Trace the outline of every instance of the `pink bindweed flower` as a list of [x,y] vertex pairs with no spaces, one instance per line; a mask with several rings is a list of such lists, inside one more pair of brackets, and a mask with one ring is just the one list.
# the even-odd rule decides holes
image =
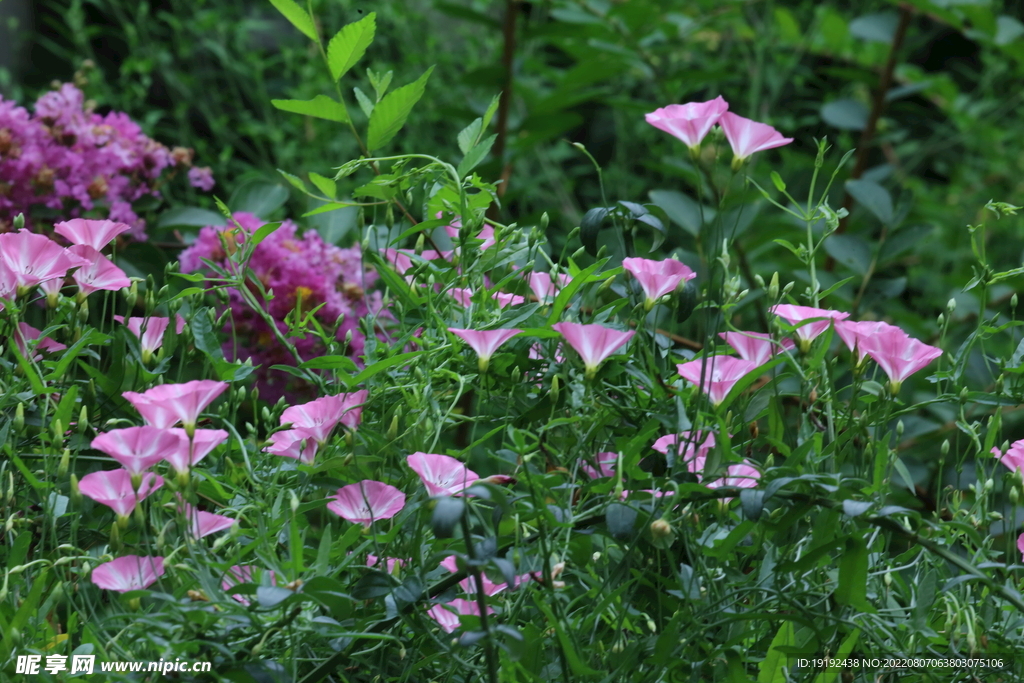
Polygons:
[[125,593],[130,591],[146,589],[154,583],[160,577],[164,575],[164,557],[126,555],[100,565],[93,570],[91,577],[92,582],[100,588]]
[[758,479],[760,478],[760,473],[749,461],[745,460],[741,463],[731,465],[726,468],[726,476],[720,479],[706,483],[709,488],[731,487],[746,488],[753,488],[757,486]]
[[196,540],[215,533],[229,529],[235,524],[235,520],[228,517],[203,511],[187,503],[183,503],[181,511],[188,521],[191,534]]
[[696,475],[699,482],[702,477],[707,455],[716,444],[715,433],[707,432],[705,438],[701,441],[702,434],[689,431],[684,431],[677,435],[667,435],[659,438],[651,447],[655,450],[666,455],[671,452],[682,459],[690,472]]
[[563,336],[577,352],[585,363],[585,377],[589,379],[593,377],[602,363],[612,354],[628,342],[635,335],[634,331],[623,332],[597,324],[583,324],[567,322],[561,322],[551,326]]
[[883,322],[869,321],[861,321],[857,322],[845,320],[835,322],[835,331],[852,353],[856,351],[856,365],[861,366],[868,357],[865,350],[865,341],[871,337],[893,326]]
[[[508,589],[508,583],[495,583],[488,578],[486,574],[482,574],[483,591],[485,595],[490,596]],[[475,577],[469,576],[458,583],[464,592],[470,595],[477,596],[477,591]],[[457,559],[455,555],[450,555],[440,562],[440,567],[452,573],[456,573],[459,571],[457,563]]]
[[992,454],[999,458],[1000,462],[1006,466],[1012,472],[1019,470],[1024,472],[1024,440],[1019,440],[1011,444],[1009,448],[1005,454],[1001,453],[999,449],[995,447],[991,449]]
[[96,220],[78,218],[54,224],[54,232],[66,238],[74,245],[85,245],[97,251],[101,251],[117,236],[132,229],[127,224],[108,220]]
[[[456,598],[447,603],[441,604],[436,604],[427,611],[428,615],[439,624],[445,632],[450,633],[456,630],[460,625],[459,615],[466,615],[481,616],[478,602],[460,598]],[[487,606],[488,614],[494,613],[493,608]]]
[[[677,365],[677,372],[685,379],[699,386],[702,391],[708,395],[713,405],[717,407],[723,402],[733,387],[738,382],[758,367],[757,363],[730,356],[718,355],[703,359],[699,359]],[[701,386],[702,372],[704,384]]]
[[499,292],[495,292],[492,296],[493,299],[497,301],[500,309],[503,309],[511,305],[518,305],[525,302],[525,297],[509,293]]
[[396,568],[404,568],[408,561],[390,557],[380,558],[372,554],[367,554],[366,567],[373,567],[381,563],[383,568],[385,568],[387,573],[392,575],[396,575]]
[[291,422],[292,430],[322,446],[326,443],[332,431],[338,423],[353,430],[357,427],[361,419],[362,407],[366,402],[368,393],[365,389],[356,392],[325,396],[304,404],[290,407],[283,412],[280,419],[282,426]]
[[[148,318],[138,317],[130,317],[126,319],[122,316],[115,314],[114,319],[118,322],[124,324],[140,341],[141,358],[144,364],[148,364],[153,354],[161,348],[163,341],[164,334],[170,323],[169,318],[156,316],[152,316]],[[180,314],[176,314],[175,334],[181,335],[187,322]]]
[[849,317],[848,313],[843,312],[789,304],[780,304],[769,309],[770,312],[781,317],[794,326],[798,325],[796,332],[801,352],[805,352],[809,349],[811,341],[821,334],[825,332],[834,321],[844,320]]
[[[28,342],[35,341],[34,348],[38,351],[45,351],[51,353],[66,350],[66,345],[57,342],[48,337],[40,338],[41,331],[24,322],[19,322],[17,330],[14,336],[14,341],[22,355],[26,358],[29,358]],[[35,360],[42,358],[42,354],[36,354],[32,357]]]
[[931,346],[909,336],[899,328],[890,326],[890,328],[879,331],[874,335],[863,340],[864,350],[883,370],[890,378],[890,389],[893,395],[898,393],[903,381],[941,356],[943,352],[939,348]]
[[131,474],[125,468],[116,470],[95,472],[84,476],[79,483],[79,489],[82,494],[97,502],[113,509],[121,523],[126,525],[128,516],[133,512],[137,504],[160,488],[164,481],[161,476],[151,473],[144,473],[137,491],[133,487]]
[[179,477],[188,473],[191,467],[197,464],[210,454],[217,446],[225,442],[229,436],[227,431],[219,429],[196,429],[190,439],[186,430],[179,428],[171,428],[166,431],[176,434],[180,441],[180,446],[164,458]]
[[481,373],[487,371],[490,359],[499,347],[507,341],[521,332],[522,330],[514,329],[477,330],[447,328],[450,332],[461,338],[475,350],[478,356],[478,368]]
[[34,234],[25,229],[15,232],[0,234],[0,270],[7,270],[8,286],[15,289],[18,296],[22,296],[31,289],[48,280],[63,278],[70,269],[85,265],[86,261],[78,255],[71,253],[52,240],[42,235]]
[[[277,585],[275,572],[250,565],[233,565],[223,578],[221,584],[222,590],[227,591],[236,586],[241,584],[256,583],[261,583],[261,577],[269,574],[269,579],[270,585],[275,586]],[[250,606],[250,602],[243,594],[233,594],[231,597],[246,606]]]
[[97,436],[92,442],[92,448],[102,451],[114,459],[132,475],[136,483],[140,482],[142,473],[164,459],[172,457],[184,447],[187,453],[187,440],[183,441],[180,435],[171,430],[148,426],[142,426],[110,430]]
[[721,96],[711,101],[668,105],[645,115],[646,121],[657,128],[672,135],[683,142],[695,153],[699,148],[703,139],[727,111],[729,106]]
[[312,464],[318,450],[318,443],[313,439],[305,436],[297,430],[292,429],[272,433],[268,439],[269,445],[263,450],[271,454],[298,460],[305,464]]
[[1024,561],[1024,533],[1018,536],[1017,545],[1018,550],[1022,553],[1022,561]]
[[327,505],[329,510],[350,522],[361,524],[368,527],[376,520],[390,519],[405,507],[405,495],[398,489],[382,482],[370,480],[365,480],[356,484],[348,485],[339,489],[332,502]]
[[446,291],[450,295],[461,305],[464,307],[469,307],[472,303],[472,299],[473,291],[465,288],[452,288]]
[[538,301],[543,304],[552,302],[557,295],[559,290],[569,284],[571,280],[567,274],[558,274],[554,280],[549,273],[543,272],[530,272],[528,278],[528,282],[531,290],[537,298]]
[[788,350],[794,348],[792,340],[785,338],[779,343],[774,342],[770,334],[751,332],[724,332],[718,334],[724,341],[735,350],[740,358],[755,362],[758,366],[763,365],[771,360],[773,356],[779,353],[784,349]]
[[167,428],[181,422],[189,435],[193,434],[200,413],[214,401],[229,385],[225,382],[206,380],[195,380],[179,384],[167,384],[154,387],[142,393],[124,392],[122,394],[142,416],[148,424],[158,427]]
[[696,277],[695,273],[687,266],[673,259],[668,259],[660,261],[638,258],[624,258],[623,267],[637,279],[645,293],[645,310],[650,311],[660,298],[669,293],[675,291],[680,284]]
[[[474,239],[483,240],[483,244],[479,245],[478,250],[483,251],[496,244],[493,227],[488,225],[484,225],[476,236],[469,239]],[[459,240],[459,234],[461,226],[461,222],[457,219],[452,222],[453,224],[445,227],[446,232],[453,242]]]
[[417,452],[406,457],[408,466],[418,475],[431,496],[445,495],[450,496],[462,491],[470,486],[479,479],[478,475],[457,459],[445,455]]
[[775,129],[769,125],[744,118],[730,112],[726,112],[721,116],[719,123],[734,154],[732,165],[735,171],[752,154],[786,145],[792,142],[793,138],[785,138]]
[[79,287],[80,296],[87,296],[96,291],[117,291],[131,286],[131,282],[125,273],[109,259],[91,247],[83,245],[76,245],[68,248],[69,252],[83,259],[84,264],[72,274],[72,278]]
[[580,458],[579,463],[580,469],[592,480],[605,477],[613,477],[615,474],[615,468],[618,458],[618,454],[614,452],[601,452],[596,454],[595,461],[598,467],[596,469],[586,461]]

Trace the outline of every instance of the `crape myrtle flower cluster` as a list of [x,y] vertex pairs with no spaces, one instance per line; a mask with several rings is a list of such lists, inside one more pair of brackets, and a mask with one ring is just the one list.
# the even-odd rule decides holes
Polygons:
[[[159,180],[166,169],[190,168],[193,154],[191,150],[178,147],[171,150],[143,134],[140,127],[124,113],[112,112],[102,115],[95,113],[80,89],[69,83],[41,96],[35,104],[33,113],[0,96],[0,232],[9,230],[15,216],[22,214],[31,220],[33,207],[45,207],[73,217],[100,209],[108,219],[129,225],[129,236],[137,240],[146,240],[145,222],[136,215],[131,204],[146,195],[159,197]],[[192,185],[205,191],[212,189],[214,183],[210,169],[192,167],[187,174]]]
[[[261,302],[281,332],[304,359],[324,354],[323,342],[312,334],[289,337],[286,319],[290,314],[304,314],[316,309],[315,317],[327,332],[333,329],[336,339],[347,343],[345,353],[357,361],[364,351],[365,338],[361,321],[368,316],[381,314],[381,294],[370,290],[377,278],[376,272],[364,268],[359,247],[342,248],[327,243],[312,229],[300,236],[295,222],[286,221],[257,246],[249,263],[253,275],[273,297]],[[246,305],[240,292],[232,288],[228,294],[233,320],[226,329],[230,337],[223,349],[230,358],[249,359],[259,367],[255,372],[261,397],[274,401],[283,396],[296,397],[304,390],[291,375],[269,370],[272,365],[295,365],[295,359],[264,319]],[[203,227],[194,243],[180,254],[181,272],[209,271],[204,260],[230,270],[229,260],[245,237],[233,225]],[[240,212],[233,215],[233,223],[250,235],[265,223],[259,217]],[[237,338],[238,348],[230,338],[232,334]]]

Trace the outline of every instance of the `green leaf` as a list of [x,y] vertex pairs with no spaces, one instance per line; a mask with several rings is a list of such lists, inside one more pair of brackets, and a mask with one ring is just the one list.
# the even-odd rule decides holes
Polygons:
[[346,123],[350,120],[346,107],[341,103],[325,95],[318,95],[311,100],[283,100],[277,99],[271,100],[271,104],[276,108],[283,111],[300,114],[337,122]]
[[486,156],[490,151],[498,135],[491,135],[472,148],[465,156],[463,160],[459,165],[457,171],[460,178],[464,177],[478,165]]
[[590,281],[590,276],[602,267],[609,259],[606,257],[588,267],[575,276],[566,287],[561,290],[557,296],[553,305],[548,321],[550,325],[558,321],[561,314],[568,304],[573,295],[586,283]]
[[214,331],[207,306],[198,310],[188,322],[195,342],[195,347],[205,354],[213,361],[223,358],[223,353],[218,339]]
[[847,234],[835,234],[826,239],[824,245],[826,252],[836,260],[860,275],[865,275],[869,270],[872,258],[871,249],[865,240],[857,235]]
[[493,97],[483,117],[482,128],[485,131],[488,127],[490,122],[497,111],[502,96],[500,94]]
[[482,119],[478,118],[460,132],[457,137],[458,144],[460,149],[465,156],[472,149],[479,137],[482,131],[483,125]]
[[465,511],[465,505],[462,499],[453,497],[442,497],[437,499],[432,515],[431,526],[435,536],[439,538],[453,538],[456,527],[459,523]]
[[332,200],[336,198],[337,189],[335,181],[314,172],[309,172],[310,179],[313,183],[321,192]]
[[60,359],[49,373],[43,379],[47,381],[58,381],[62,378],[68,367],[85,349],[91,343],[93,343],[93,336],[103,337],[105,341],[107,338],[93,329],[90,329],[76,342],[69,348],[62,352]]
[[695,237],[699,235],[702,225],[712,220],[716,212],[710,207],[702,207],[695,200],[679,191],[671,190],[653,190],[648,193],[652,203],[664,210],[669,219],[683,228],[686,232]]
[[873,181],[861,179],[857,180],[847,180],[846,189],[855,200],[877,218],[885,225],[891,226],[894,218],[894,208],[892,199],[888,191],[883,186]]
[[[845,659],[852,653],[861,632],[860,629],[855,629],[845,637],[835,655],[835,659]],[[829,667],[827,670],[821,673],[814,679],[814,683],[835,683],[842,672],[842,668],[838,667]]]
[[197,207],[176,207],[161,214],[157,221],[157,228],[164,228],[180,226],[199,227],[223,225],[224,221],[223,217],[215,212]]
[[352,359],[346,356],[334,355],[316,357],[308,361],[301,363],[299,367],[306,369],[321,369],[342,370],[348,372],[354,372],[358,371],[358,367]]
[[608,529],[613,538],[620,541],[627,541],[632,538],[635,524],[638,513],[634,508],[620,503],[612,503],[607,507],[605,518]]
[[25,358],[18,348],[16,344],[11,344],[10,347],[15,355],[19,365],[28,379],[34,395],[38,395],[46,393],[46,389],[34,365]]
[[328,46],[327,53],[328,63],[334,80],[338,80],[354,66],[364,55],[368,46],[373,42],[375,31],[375,13],[372,12],[359,21],[346,25],[332,38]]
[[786,189],[786,185],[782,178],[777,172],[773,170],[770,175],[771,179],[777,190],[783,193]]
[[426,83],[435,67],[431,66],[419,79],[388,94],[377,104],[370,119],[367,138],[367,145],[369,150],[376,150],[390,142],[403,126],[414,105],[423,95]]
[[842,130],[863,131],[866,127],[869,114],[867,107],[857,100],[846,98],[824,104],[820,110],[820,114],[825,123]]
[[783,683],[787,681],[786,669],[788,658],[781,648],[792,647],[795,643],[795,635],[793,623],[788,620],[783,623],[774,637],[764,660],[760,663],[757,683]]
[[280,222],[270,222],[272,223],[267,223],[260,227],[255,233],[252,239],[253,246],[257,246],[263,242],[267,237],[281,227],[282,223]]
[[610,210],[604,207],[596,207],[587,211],[580,221],[580,239],[587,252],[592,255],[596,255],[598,250],[597,242],[598,234],[603,227],[603,223]]
[[359,105],[365,116],[369,119],[372,115],[373,111],[375,107],[375,103],[358,87],[354,87],[353,90]]
[[233,212],[247,212],[264,219],[270,215],[287,201],[289,192],[284,185],[260,179],[254,179],[240,185],[232,194],[228,203]]
[[349,382],[350,387],[360,384],[378,373],[395,366],[409,361],[425,352],[423,351],[415,351],[397,355],[387,359],[378,362],[366,368]]
[[310,39],[319,42],[314,23],[307,11],[305,10],[293,0],[270,0],[271,3],[299,30]]
[[304,193],[308,193],[306,186],[302,179],[297,176],[286,172],[280,169],[277,169],[280,174],[293,186]]
[[304,217],[310,217],[347,208],[351,208],[356,206],[355,204],[344,202],[332,202],[328,203],[324,203],[317,207],[301,215]]
[[839,564],[839,578],[837,588],[833,595],[837,603],[849,606],[864,612],[874,612],[873,608],[867,601],[868,550],[863,539],[855,538],[848,538],[846,544],[846,552],[841,558]]

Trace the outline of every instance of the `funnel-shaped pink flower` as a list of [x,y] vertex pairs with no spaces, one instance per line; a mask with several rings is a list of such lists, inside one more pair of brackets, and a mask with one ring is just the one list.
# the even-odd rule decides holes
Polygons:
[[645,293],[645,310],[649,311],[662,296],[674,291],[681,283],[695,278],[696,274],[687,266],[673,259],[668,259],[660,261],[638,258],[624,258],[623,267],[635,277],[642,287]]
[[346,486],[339,489],[332,502],[327,505],[329,510],[348,521],[369,526],[374,520],[390,519],[405,507],[405,495],[398,489],[382,482],[370,480],[365,480],[359,483]]
[[[17,330],[14,337],[15,342],[23,357],[29,358],[28,342],[36,342],[33,347],[38,351],[45,351],[51,353],[66,350],[66,345],[57,342],[47,337],[40,338],[41,331],[24,322],[19,322]],[[42,357],[41,354],[36,354],[32,357],[37,360]]]
[[1024,561],[1024,533],[1018,536],[1017,545],[1018,550],[1022,553],[1022,561]]
[[86,264],[74,272],[72,276],[82,294],[88,295],[96,291],[117,291],[132,285],[126,274],[109,259],[91,247],[83,245],[76,245],[69,248],[68,251],[82,258]]
[[646,121],[657,128],[672,135],[683,142],[692,150],[698,150],[703,139],[712,128],[728,110],[728,103],[720,96],[713,100],[702,102],[668,105],[645,115]]
[[263,451],[272,454],[297,460],[306,464],[313,464],[318,448],[317,442],[313,439],[305,436],[297,430],[292,429],[272,433],[268,439],[269,444]]
[[91,579],[94,584],[103,589],[116,591],[121,593],[148,588],[160,577],[164,575],[164,557],[126,555],[98,566],[92,572]]
[[[508,583],[494,583],[484,573],[482,577],[483,591],[485,595],[490,596],[503,591],[508,588]],[[470,576],[459,582],[459,585],[465,593],[473,596],[477,596],[477,591],[475,577]],[[455,555],[450,555],[440,562],[440,567],[452,573],[456,573],[459,571],[457,563],[457,559]],[[529,575],[523,575],[523,579],[529,578]]]
[[[483,243],[477,247],[480,251],[484,251],[495,244],[494,233],[493,227],[488,225],[484,225],[479,232],[473,239],[483,240]],[[445,231],[455,243],[459,238],[459,234],[461,223],[456,219],[453,224],[445,227]]]
[[86,245],[99,252],[117,236],[131,229],[129,225],[108,220],[96,220],[78,218],[54,224],[54,232],[66,238],[74,245]]
[[[152,355],[162,346],[164,334],[170,322],[169,318],[156,316],[152,316],[148,318],[138,317],[130,317],[126,319],[122,316],[117,315],[113,318],[118,322],[124,324],[140,341],[140,348],[143,362],[148,362]],[[176,325],[175,331],[178,336],[183,332],[186,322],[179,313],[176,317]]]
[[499,347],[511,338],[522,332],[518,329],[475,330],[448,328],[450,332],[461,338],[475,350],[478,356],[478,367],[481,372],[485,372],[488,368],[490,359]]
[[188,521],[192,536],[197,539],[228,529],[235,523],[234,519],[224,516],[199,510],[185,502],[182,506],[182,512]]
[[492,296],[493,299],[497,301],[500,309],[503,309],[511,305],[518,305],[525,302],[525,298],[522,296],[509,293],[499,292],[495,292]]
[[396,567],[400,569],[406,566],[409,560],[403,560],[398,558],[388,557],[380,558],[372,554],[367,554],[366,567],[373,567],[381,564],[382,568],[389,574],[395,575]]
[[[450,633],[456,630],[460,625],[459,615],[468,615],[481,616],[478,602],[460,598],[456,598],[447,603],[441,604],[436,604],[427,611],[428,615],[439,624],[445,632]],[[493,608],[487,606],[488,614],[494,613]]]
[[802,351],[806,351],[812,340],[827,330],[830,324],[834,321],[843,320],[849,317],[848,313],[838,311],[795,305],[782,304],[771,307],[770,311],[784,319],[792,325],[800,325],[796,329],[796,334]]
[[200,413],[214,401],[229,385],[225,382],[206,380],[195,380],[189,382],[156,386],[143,393],[123,392],[122,394],[135,408],[150,425],[163,428],[171,427],[180,421],[189,435],[193,432]]
[[715,433],[707,432],[705,436],[698,432],[684,431],[677,435],[667,435],[660,438],[652,445],[653,449],[666,455],[672,453],[687,465],[688,470],[697,476],[698,481],[702,479],[704,467],[708,454],[716,445]]
[[994,448],[990,451],[1012,472],[1018,470],[1024,471],[1024,440],[1019,440],[1011,444],[1005,455],[1001,453],[998,448]]
[[731,487],[748,488],[753,488],[757,486],[758,479],[760,478],[760,472],[748,461],[744,459],[743,463],[735,464],[731,465],[726,468],[726,476],[720,479],[706,483],[709,488]]
[[531,272],[528,277],[528,282],[531,290],[537,298],[540,303],[548,303],[553,302],[560,289],[568,284],[571,280],[567,274],[560,274],[553,280],[550,274],[545,272]]
[[865,345],[866,340],[893,326],[883,322],[869,321],[861,321],[857,322],[845,320],[835,322],[835,331],[852,353],[856,350],[857,356],[856,360],[858,364],[866,358]]
[[0,234],[0,271],[5,265],[8,272],[6,279],[21,294],[45,281],[64,277],[71,268],[85,265],[87,261],[63,248],[52,240],[42,235],[34,234],[25,229],[16,232]]
[[307,438],[312,439],[320,446],[326,443],[331,432],[338,423],[355,430],[360,422],[363,404],[367,401],[368,393],[365,389],[357,392],[325,396],[305,404],[290,407],[281,414],[281,425],[292,423],[292,430]]
[[469,307],[472,303],[472,299],[473,291],[466,288],[452,288],[446,291],[450,295],[461,305],[464,307]]
[[[730,356],[717,355],[704,359],[699,359],[677,365],[678,373],[685,379],[699,386],[702,391],[708,395],[713,405],[717,407],[723,402],[734,385],[758,367],[757,363]],[[703,385],[701,385],[702,373],[703,371]]]
[[592,480],[604,477],[611,477],[615,475],[615,468],[618,458],[618,454],[614,452],[599,452],[594,458],[598,467],[596,469],[586,461],[580,458],[579,465],[581,470]]
[[455,458],[445,455],[417,452],[407,457],[407,464],[420,478],[431,496],[445,495],[450,496],[462,491],[473,484],[479,478],[477,474]]
[[111,430],[97,436],[92,442],[92,447],[105,453],[117,461],[125,470],[134,475],[140,474],[165,458],[173,457],[183,447],[187,450],[187,439],[183,444],[181,436],[173,431],[150,426],[140,426]]
[[769,125],[744,118],[730,112],[725,112],[719,122],[734,154],[733,166],[736,167],[754,153],[786,145],[792,142],[793,138],[785,138],[775,129]]
[[131,475],[126,469],[117,470],[95,472],[84,476],[79,483],[79,489],[82,494],[97,502],[110,507],[121,518],[127,518],[134,510],[137,504],[163,486],[163,478],[153,473],[146,473],[142,475],[141,483],[137,493],[133,488]]
[[197,464],[206,457],[219,445],[225,442],[229,436],[227,431],[219,429],[195,429],[191,439],[191,445],[187,431],[178,427],[166,430],[177,435],[180,440],[180,446],[164,458],[176,473],[181,474],[188,473],[191,467]]
[[[265,575],[269,575],[269,583],[273,586],[277,585],[276,578],[276,574],[272,571],[251,565],[234,565],[223,578],[221,584],[222,590],[227,591],[237,585],[250,583],[257,584],[261,584],[261,577]],[[231,597],[247,607],[251,603],[243,594],[233,594]]]
[[792,349],[794,345],[791,339],[786,338],[782,339],[780,344],[775,343],[769,333],[743,332],[727,332],[719,333],[719,337],[725,340],[727,344],[735,350],[740,358],[754,362],[760,366],[770,361],[773,356],[785,349]]
[[563,336],[577,352],[585,363],[585,374],[586,378],[592,378],[602,363],[612,354],[627,343],[635,335],[634,331],[623,332],[597,324],[583,324],[567,322],[561,322],[551,326]]
[[890,378],[890,388],[893,394],[897,394],[903,381],[941,356],[942,350],[911,338],[898,327],[889,327],[863,340],[864,350],[883,370]]

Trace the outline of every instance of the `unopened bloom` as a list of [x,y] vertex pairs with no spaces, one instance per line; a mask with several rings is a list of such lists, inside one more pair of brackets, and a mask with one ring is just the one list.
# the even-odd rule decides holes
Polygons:
[[[148,363],[154,353],[162,346],[164,334],[170,322],[169,318],[156,316],[146,318],[140,317],[130,317],[126,319],[122,316],[114,315],[115,320],[125,325],[140,341],[140,350],[143,363]],[[175,334],[181,335],[187,322],[179,313],[176,317]]]
[[183,442],[181,436],[173,431],[150,426],[141,426],[110,430],[98,435],[92,442],[92,448],[102,451],[114,459],[135,478],[136,482],[140,481],[142,473],[164,459],[172,456],[183,447],[187,449],[187,440]]
[[101,251],[117,236],[132,229],[127,224],[108,220],[97,220],[78,218],[54,224],[54,232],[68,239],[72,244],[88,246],[97,251]]
[[720,96],[713,100],[702,102],[668,105],[645,115],[646,121],[657,128],[672,135],[683,142],[694,152],[698,150],[704,137],[728,110],[728,103]]
[[1019,470],[1024,471],[1024,440],[1019,440],[1011,444],[1005,455],[1001,453],[998,448],[994,447],[991,451],[1000,461],[1003,464],[1013,472]]
[[720,405],[734,386],[742,379],[758,367],[757,363],[730,356],[718,355],[706,358],[698,359],[677,366],[678,373],[685,379],[697,385],[709,398],[714,406]]
[[362,524],[367,527],[376,520],[390,519],[405,507],[405,495],[398,489],[382,482],[370,480],[365,480],[356,484],[348,485],[339,489],[331,502],[327,506],[330,511],[350,522]]
[[213,402],[229,385],[225,382],[206,380],[195,380],[184,383],[159,385],[142,393],[124,392],[122,394],[142,416],[148,424],[163,428],[172,427],[180,421],[190,437],[195,430],[196,423],[201,412]]
[[158,490],[163,484],[163,478],[153,473],[144,473],[137,491],[133,486],[132,476],[125,468],[116,470],[95,472],[82,477],[79,483],[79,489],[82,494],[95,501],[111,508],[116,514],[119,520],[125,523],[139,502]]
[[775,129],[769,125],[744,118],[730,112],[725,112],[721,117],[719,122],[734,154],[733,165],[734,170],[746,159],[754,153],[786,145],[794,140],[790,138],[785,138]]
[[843,320],[849,317],[849,313],[804,306],[785,304],[781,304],[771,307],[769,311],[781,317],[796,327],[796,332],[801,351],[806,352],[809,348],[812,340],[827,330],[834,321]]
[[585,363],[585,375],[588,379],[593,377],[602,363],[612,354],[627,343],[635,333],[634,331],[623,332],[597,324],[583,324],[567,322],[561,322],[551,326],[565,337],[568,342],[577,352]]
[[91,579],[94,584],[103,589],[112,590],[123,593],[131,591],[144,589],[155,583],[158,578],[164,575],[164,557],[126,555],[98,566],[92,572]]
[[431,496],[444,495],[453,495],[466,489],[479,479],[478,475],[461,462],[454,458],[446,455],[417,452],[406,457],[408,466],[418,475]]
[[448,328],[450,332],[461,338],[475,350],[478,356],[478,365],[480,372],[485,372],[488,368],[490,359],[499,347],[511,338],[519,334],[522,330],[514,329],[476,330]]
[[637,279],[645,293],[645,310],[650,311],[660,297],[676,290],[679,285],[696,277],[695,273],[686,265],[673,259],[668,259],[660,261],[638,258],[624,258],[622,266]]
[[291,423],[293,430],[305,438],[311,439],[321,446],[326,443],[331,432],[339,423],[354,430],[360,422],[363,404],[367,401],[368,393],[365,389],[356,392],[325,396],[304,404],[290,407],[281,414],[281,425]]
[[894,395],[899,392],[902,382],[942,355],[942,350],[914,339],[897,327],[891,327],[891,329],[885,329],[868,338],[863,340],[864,350],[885,372],[890,380],[890,390]]
[[753,361],[760,366],[771,360],[773,356],[785,349],[792,349],[794,345],[791,339],[785,338],[779,343],[774,342],[768,333],[745,332],[727,332],[719,333],[719,337],[726,341],[729,346],[736,350],[739,357],[745,360]]

